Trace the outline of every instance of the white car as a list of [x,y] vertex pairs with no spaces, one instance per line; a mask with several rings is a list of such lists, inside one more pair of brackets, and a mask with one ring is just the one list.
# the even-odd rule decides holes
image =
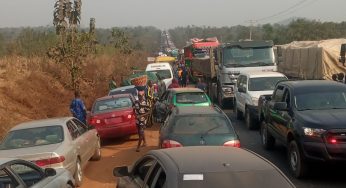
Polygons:
[[0,158],[0,188],[22,188],[26,187],[37,188],[71,188],[75,187],[74,183],[74,179],[69,171],[65,169],[55,169],[49,168],[43,169],[32,163],[24,160],[7,158]]
[[234,110],[237,119],[245,118],[245,122],[248,129],[253,129],[259,127],[258,122],[258,100],[261,95],[271,95],[277,83],[282,80],[287,80],[287,78],[284,74],[277,72],[269,72],[258,71],[254,72],[245,72],[240,74],[238,78],[235,90]]
[[166,88],[167,89],[172,82],[173,78],[173,70],[171,65],[167,62],[164,62],[160,63],[152,63],[148,64],[146,68],[146,72],[151,72],[159,75],[163,80],[165,82]]
[[47,119],[25,122],[15,126],[9,131],[3,140],[0,145],[0,157],[11,158],[16,158],[30,161],[43,168],[53,168],[55,169],[64,168],[71,172],[74,177],[76,186],[80,186],[82,184],[83,176],[83,169],[87,164],[90,159],[97,160],[101,159],[100,138],[96,130],[91,126],[84,124],[77,119],[72,117],[63,117],[61,118],[57,118]]

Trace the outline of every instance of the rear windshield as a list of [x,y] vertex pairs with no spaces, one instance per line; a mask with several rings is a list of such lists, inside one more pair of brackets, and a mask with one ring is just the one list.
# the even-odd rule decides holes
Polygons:
[[20,148],[24,148],[45,145],[54,144],[62,142],[64,139],[63,129],[62,126],[48,126],[35,128],[16,130],[9,132],[1,144],[0,147],[1,150],[15,149]]
[[287,80],[287,78],[283,77],[259,77],[257,78],[251,78],[249,79],[249,83],[248,90],[251,91],[263,91],[274,90],[276,83],[282,80]]
[[146,72],[151,72],[159,75],[161,77],[159,78],[166,79],[172,78],[172,75],[170,70],[166,69],[167,70],[158,70],[148,71]]
[[233,133],[233,128],[232,130],[231,125],[227,119],[221,116],[195,115],[191,116],[178,116],[176,119],[172,128],[172,133],[179,134],[224,134]]
[[199,92],[193,92],[189,93],[187,92],[183,92],[185,93],[180,93],[176,94],[176,102],[179,103],[203,103],[208,102],[208,100],[206,94],[202,92],[198,93]]
[[132,107],[132,102],[130,98],[126,97],[123,97],[119,98],[113,98],[105,100],[97,101],[93,109],[93,113],[98,113],[110,111],[118,109],[127,108]]
[[131,88],[129,89],[120,90],[110,91],[109,95],[126,94],[132,94],[133,96],[137,96],[137,92],[136,88]]

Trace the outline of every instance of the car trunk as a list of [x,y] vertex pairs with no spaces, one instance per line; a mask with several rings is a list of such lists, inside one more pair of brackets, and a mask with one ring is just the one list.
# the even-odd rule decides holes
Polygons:
[[124,123],[134,119],[133,109],[131,108],[125,108],[121,109],[115,110],[108,112],[96,114],[91,115],[90,122],[91,125],[98,126],[115,126],[118,124]]

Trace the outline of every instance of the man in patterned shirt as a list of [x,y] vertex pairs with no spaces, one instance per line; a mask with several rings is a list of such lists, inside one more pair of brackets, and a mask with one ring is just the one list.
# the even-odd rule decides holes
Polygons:
[[136,116],[136,123],[138,131],[139,138],[137,147],[136,152],[138,152],[140,151],[140,147],[143,141],[143,145],[141,146],[146,146],[146,142],[144,130],[145,130],[147,122],[147,119],[150,111],[150,107],[146,101],[144,95],[145,97],[144,91],[139,91],[138,95],[138,99],[134,104],[134,109]]

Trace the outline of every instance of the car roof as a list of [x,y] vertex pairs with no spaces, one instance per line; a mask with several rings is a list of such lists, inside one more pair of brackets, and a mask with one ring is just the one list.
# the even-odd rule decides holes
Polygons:
[[253,153],[243,149],[234,147],[214,146],[190,146],[192,147],[168,148],[170,149],[154,150],[149,152],[160,159],[164,163],[174,163],[175,166],[179,173],[189,173],[226,172],[224,171],[233,172],[251,171],[268,170],[276,170],[275,166],[265,159]]
[[174,109],[177,115],[193,115],[197,114],[204,115],[210,114],[211,115],[216,115],[221,113],[221,110],[219,110],[213,106],[176,106],[178,107],[174,107]]
[[168,90],[171,91],[175,93],[179,93],[192,92],[198,92],[196,93],[201,92],[205,92],[198,88],[172,88]]
[[127,93],[123,94],[120,94],[110,95],[102,97],[96,99],[95,101],[100,101],[109,99],[114,98],[128,97],[132,97],[130,96],[133,94]]
[[286,80],[288,81],[283,81],[279,82],[279,84],[288,86],[289,87],[293,89],[296,93],[315,92],[321,92],[326,91],[324,92],[335,90],[346,90],[346,84],[334,81],[326,80]]
[[128,85],[130,86],[125,86],[116,88],[109,91],[109,94],[111,92],[125,90],[135,88],[135,85]]
[[60,125],[64,125],[68,120],[73,119],[73,117],[61,117],[57,118],[53,118],[37,120],[29,121],[21,123],[17,125],[10,129],[10,131],[23,129],[34,128],[46,126]]
[[249,71],[239,74],[241,75],[245,75],[251,78],[262,77],[287,77],[283,74],[278,72],[268,71]]

